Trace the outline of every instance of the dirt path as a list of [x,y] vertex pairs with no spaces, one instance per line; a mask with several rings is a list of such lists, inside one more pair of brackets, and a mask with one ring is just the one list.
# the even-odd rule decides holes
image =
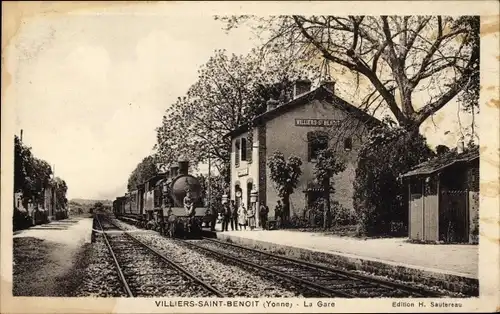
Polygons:
[[14,236],[13,251],[14,263],[13,272],[13,295],[18,296],[70,296],[80,283],[83,273],[89,260],[90,236],[92,221],[88,218],[71,219],[32,228],[19,233]]

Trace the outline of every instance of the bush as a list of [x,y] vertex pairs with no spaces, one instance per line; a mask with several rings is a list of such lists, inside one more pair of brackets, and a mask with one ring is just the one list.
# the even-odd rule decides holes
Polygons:
[[67,216],[67,212],[65,211],[56,211],[55,215],[55,219],[58,220],[60,220],[68,218]]
[[309,227],[309,225],[307,219],[303,216],[304,215],[300,216],[294,213],[291,218],[287,226],[290,228],[305,228]]
[[15,209],[14,208],[13,219],[13,230],[15,231],[17,230],[29,228],[32,224],[32,220],[28,213]]
[[[331,201],[331,226],[339,226],[352,225],[356,223],[356,219],[355,215],[353,211],[343,206],[336,201]],[[324,217],[324,210],[320,200],[315,205],[305,212],[303,220],[307,227],[323,227]]]
[[[402,128],[375,128],[370,134],[368,141],[364,143],[360,151],[354,186],[354,198],[353,202],[358,224],[358,235],[377,235],[390,234],[392,229],[405,230],[408,224],[407,187],[398,177],[415,166],[427,160],[434,155],[427,145],[425,138],[419,134],[410,133]],[[396,226],[402,222],[403,226]]]
[[339,202],[334,201],[333,203],[332,201],[332,207],[331,211],[332,215],[332,225],[351,225],[356,223],[356,217],[353,211],[348,208],[345,207],[338,203]]

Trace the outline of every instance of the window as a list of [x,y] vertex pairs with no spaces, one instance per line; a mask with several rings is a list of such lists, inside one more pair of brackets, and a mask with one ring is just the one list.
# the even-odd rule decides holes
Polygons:
[[344,141],[344,150],[347,151],[351,151],[352,149],[352,138],[348,137],[350,138],[345,138]]
[[239,167],[239,165],[240,159],[239,161],[240,155],[240,140],[238,139],[236,139],[235,144],[235,167]]
[[322,208],[321,205],[322,205],[323,197],[323,193],[320,191],[308,191],[306,192],[307,202],[307,207],[310,209],[317,209]]
[[241,159],[242,161],[246,161],[247,159],[247,142],[246,138],[242,138],[241,141]]
[[309,132],[308,135],[308,159],[309,161],[313,161],[317,159],[320,151],[325,150],[328,148],[328,137],[326,133],[321,131],[317,131],[315,132]]

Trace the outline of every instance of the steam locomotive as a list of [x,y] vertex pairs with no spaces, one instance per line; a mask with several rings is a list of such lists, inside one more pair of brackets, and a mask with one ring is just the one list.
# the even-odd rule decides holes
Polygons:
[[212,223],[214,216],[208,208],[204,206],[202,198],[202,188],[198,179],[188,173],[189,162],[181,158],[177,163],[172,165],[168,171],[161,173],[138,185],[136,190],[131,191],[113,201],[113,212],[116,218],[133,222],[138,226],[156,230],[171,237],[201,236],[203,225],[208,226]]

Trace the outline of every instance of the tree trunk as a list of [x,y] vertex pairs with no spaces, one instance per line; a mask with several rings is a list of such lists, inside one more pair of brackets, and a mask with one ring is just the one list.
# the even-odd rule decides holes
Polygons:
[[289,194],[285,194],[283,198],[283,206],[282,219],[282,223],[285,223],[285,227],[286,226],[289,220],[290,214],[290,196]]
[[323,225],[324,229],[326,229],[330,227],[330,215],[331,211],[330,192],[330,182],[329,178],[324,180],[323,185],[324,198],[325,202],[324,213],[324,218]]

